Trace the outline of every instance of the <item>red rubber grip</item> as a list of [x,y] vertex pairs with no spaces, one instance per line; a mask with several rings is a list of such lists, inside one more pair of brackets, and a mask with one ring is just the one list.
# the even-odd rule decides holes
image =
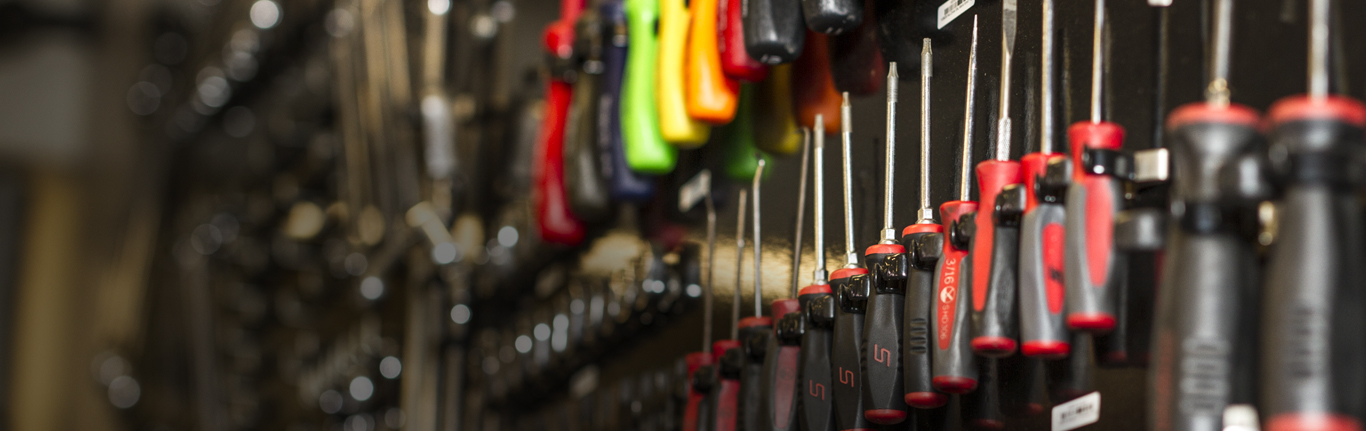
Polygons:
[[1253,109],[1243,105],[1231,104],[1222,106],[1210,104],[1205,102],[1196,102],[1180,106],[1169,115],[1166,125],[1168,130],[1174,130],[1188,124],[1195,123],[1215,123],[1238,124],[1251,128],[1257,128],[1260,118],[1259,114]]
[[866,274],[870,272],[864,268],[842,268],[833,272],[830,276],[830,280],[837,280],[854,276],[855,275]]
[[902,232],[902,235],[905,236],[917,233],[942,233],[944,230],[943,226],[939,224],[915,224],[905,227]]
[[1055,153],[1048,154],[1040,153],[1032,153],[1024,156],[1021,161],[1023,173],[1023,181],[1026,193],[1026,212],[1037,206],[1039,202],[1039,198],[1037,194],[1037,183],[1045,174],[1048,163],[1053,160],[1063,158],[1063,154]]
[[947,403],[948,399],[947,394],[936,392],[913,392],[905,395],[904,400],[909,406],[917,408],[926,409],[941,407]]
[[719,358],[727,351],[731,349],[738,348],[742,346],[741,342],[737,340],[718,340],[713,343],[712,348],[713,363],[719,363]]
[[534,177],[535,191],[533,198],[536,204],[538,230],[543,240],[550,243],[572,246],[581,242],[585,235],[585,227],[570,211],[565,189],[563,166],[563,145],[567,113],[572,97],[572,85],[566,82],[551,80],[547,94],[546,109],[538,135]]
[[1121,148],[1125,133],[1124,129],[1117,124],[1109,122],[1092,123],[1088,122],[1080,122],[1071,126],[1068,130],[1069,143],[1072,154],[1074,180],[1088,174],[1083,167],[1083,149],[1100,149],[1117,150]]
[[[995,245],[994,230],[995,201],[998,195],[1006,185],[1018,184],[1022,181],[1021,166],[1018,162],[1008,161],[988,160],[978,164],[976,171],[978,179],[980,205],[978,213],[974,220],[976,229],[973,238],[973,266],[972,271],[973,311],[982,311],[989,295],[987,291],[990,279],[992,258]],[[1014,342],[1010,346],[1013,352]],[[978,341],[974,340],[974,347]]]
[[816,294],[830,294],[833,292],[828,284],[813,284],[802,288],[799,292],[799,296],[801,295]]
[[753,317],[742,318],[737,324],[737,328],[746,328],[758,326],[772,326],[773,318],[762,316],[751,316]]
[[763,81],[768,75],[768,67],[749,56],[745,48],[743,32],[742,7],[744,0],[720,0],[718,7],[718,20],[717,24],[719,36],[718,46],[723,74],[733,79],[753,83]]
[[955,394],[965,394],[974,391],[977,387],[977,380],[965,377],[943,376],[937,376],[932,379],[932,383],[935,388],[946,393]]
[[1333,413],[1321,413],[1296,412],[1280,414],[1270,417],[1266,423],[1265,431],[1362,431],[1363,427],[1361,423],[1351,416]]
[[[698,414],[699,406],[705,395],[692,389],[692,385],[688,383],[688,399],[684,411],[682,426],[682,431],[698,431]],[[685,360],[687,367],[687,382],[692,382],[696,371],[703,366],[713,364],[712,356],[704,352],[694,352],[686,355]]]
[[875,424],[884,425],[891,425],[900,423],[905,420],[907,416],[907,412],[902,410],[888,409],[877,409],[875,410],[865,410],[864,415],[867,420]]
[[899,254],[907,252],[906,251],[903,245],[897,244],[875,244],[867,248],[864,255],[887,254]]
[[1270,123],[1274,125],[1289,121],[1312,119],[1334,119],[1351,124],[1359,128],[1366,127],[1366,107],[1362,103],[1350,98],[1329,95],[1319,100],[1315,100],[1303,95],[1281,99],[1271,106],[1268,116]]
[[1044,359],[1060,359],[1066,357],[1070,352],[1070,343],[1062,341],[1057,341],[1042,340],[1038,341],[1029,341],[1022,343],[1021,350],[1025,356],[1034,357],[1040,357]]

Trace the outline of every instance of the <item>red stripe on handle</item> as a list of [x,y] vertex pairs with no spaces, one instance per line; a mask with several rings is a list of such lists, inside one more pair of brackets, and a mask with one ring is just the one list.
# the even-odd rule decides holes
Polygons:
[[534,177],[536,186],[533,198],[536,202],[538,230],[543,240],[552,243],[567,245],[575,245],[582,241],[585,235],[585,229],[582,223],[574,217],[569,208],[565,190],[563,166],[563,145],[568,108],[572,98],[572,87],[569,83],[553,80],[549,84],[545,112],[538,135],[536,165]]
[[979,187],[979,202],[983,203],[980,207],[974,221],[975,229],[973,236],[972,256],[975,263],[972,269],[973,311],[982,311],[986,305],[994,246],[994,218],[996,198],[1006,185],[1017,184],[1022,180],[1020,163],[1012,161],[987,160],[979,164],[976,169]]
[[[942,271],[940,271],[940,279],[936,280],[938,300],[938,308],[935,315],[939,325],[939,331],[936,335],[938,350],[946,350],[956,325],[967,323],[955,321],[955,314],[962,276],[960,269],[963,261],[968,255],[967,250],[954,247],[951,240],[946,240],[941,258]],[[977,210],[977,203],[965,201],[950,201],[941,205],[940,209],[941,217],[946,224],[959,220],[967,214]]]
[[744,0],[720,0],[717,23],[719,36],[718,46],[723,74],[731,78],[753,83],[762,81],[768,76],[768,67],[749,56],[745,48],[743,32],[742,7]]

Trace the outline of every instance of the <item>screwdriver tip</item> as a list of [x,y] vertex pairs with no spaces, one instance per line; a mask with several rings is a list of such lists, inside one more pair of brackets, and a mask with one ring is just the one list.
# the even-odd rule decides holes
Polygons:
[[843,92],[842,95],[842,99],[841,106],[849,106],[849,93],[847,92]]
[[889,63],[888,78],[895,78],[899,77],[897,70],[897,62],[893,61]]

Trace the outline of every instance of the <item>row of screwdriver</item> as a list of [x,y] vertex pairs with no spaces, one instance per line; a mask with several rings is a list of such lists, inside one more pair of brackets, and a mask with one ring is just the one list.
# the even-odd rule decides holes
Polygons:
[[[1075,356],[1077,340],[1110,333],[1120,324],[1130,251],[1159,253],[1159,277],[1149,390],[1149,428],[1167,430],[1223,430],[1230,405],[1256,405],[1268,430],[1361,430],[1366,372],[1366,338],[1356,330],[1366,312],[1358,264],[1366,252],[1358,190],[1366,109],[1356,101],[1328,94],[1328,0],[1310,1],[1309,95],[1283,99],[1272,107],[1265,120],[1255,110],[1231,103],[1228,82],[1232,1],[1217,0],[1211,37],[1210,78],[1205,102],[1186,105],[1168,115],[1171,146],[1142,156],[1122,153],[1122,126],[1102,120],[1104,0],[1096,1],[1092,52],[1091,118],[1068,129],[1070,157],[1053,150],[1053,1],[1043,0],[1041,151],[1011,160],[1009,103],[1016,1],[1003,1],[1001,99],[993,158],[975,166],[978,201],[971,199],[977,36],[975,18],[968,75],[958,199],[939,205],[939,223],[929,199],[931,52],[929,41],[923,42],[920,192],[916,223],[899,231],[892,225],[897,67],[889,64],[884,223],[880,243],[867,247],[861,259],[854,242],[848,93],[837,124],[843,137],[845,265],[829,274],[825,269],[822,210],[825,133],[829,118],[824,113],[813,113],[816,267],[809,286],[775,302],[766,318],[760,303],[756,276],[754,316],[735,320],[730,339],[713,343],[704,329],[704,350],[686,357],[692,389],[684,413],[683,431],[745,429],[859,430],[904,422],[914,409],[935,409],[948,402],[949,394],[975,394],[975,397],[1000,398],[997,361],[1018,356],[1054,360]],[[704,123],[723,124],[733,116],[734,103],[710,99],[706,85],[730,85],[719,64],[688,60],[686,86],[668,76],[680,68],[662,58],[671,33],[668,5],[663,5],[659,74],[650,73],[655,61],[638,67],[647,73],[633,74],[628,63],[621,94],[622,152],[628,170],[661,174],[671,168],[673,143],[689,142],[668,133],[666,89],[679,89],[696,145],[706,140]],[[1143,172],[1160,172],[1167,194],[1162,206],[1150,208],[1124,200]],[[715,25],[726,20],[697,19],[707,12],[706,0],[694,1],[690,43],[717,46]],[[744,49],[749,55],[772,64],[795,59],[793,51],[765,51],[761,43],[751,43],[748,20],[744,22]],[[1266,256],[1258,256],[1258,227],[1266,228],[1265,202],[1274,208],[1275,241]],[[755,271],[759,271],[759,186],[764,160],[759,157],[753,183]],[[640,163],[640,136],[657,138],[667,163]],[[805,24],[833,34],[845,22],[806,12]],[[551,80],[550,109],[570,102],[569,82]],[[658,76],[645,97],[632,99],[632,75]],[[627,1],[625,15],[649,8],[648,1]],[[989,428],[1004,427],[998,414],[974,423]],[[634,135],[632,125],[655,124],[660,129]],[[644,112],[659,121],[634,122],[627,118]],[[631,55],[642,46],[631,25]],[[542,128],[542,136],[554,144],[554,127]],[[550,191],[540,188],[543,218]],[[691,65],[707,63],[718,67],[710,73]],[[632,105],[643,100],[659,110]]]

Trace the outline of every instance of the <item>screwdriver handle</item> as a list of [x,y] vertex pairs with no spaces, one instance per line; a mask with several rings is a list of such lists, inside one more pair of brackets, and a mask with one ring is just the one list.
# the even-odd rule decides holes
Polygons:
[[[685,79],[685,60],[689,54],[689,32],[691,13],[685,5],[687,0],[659,0],[660,8],[660,17],[658,29],[659,39],[657,75],[655,91],[661,133],[664,140],[680,148],[695,148],[705,144],[709,135],[709,126],[689,116]],[[640,30],[648,31],[649,27]]]
[[744,47],[748,55],[763,64],[774,65],[793,62],[801,55],[805,38],[806,28],[802,14],[800,0],[741,0],[741,7],[746,9],[741,11]]
[[[604,165],[608,167],[610,182],[610,194],[613,200],[642,203],[646,202],[652,197],[654,190],[653,178],[634,171],[629,163],[624,142],[623,99],[624,81],[628,58],[628,21],[621,0],[609,0],[600,5],[600,13],[612,28],[603,52],[604,72],[602,76],[602,94],[597,119],[600,134],[599,141],[603,148],[602,152],[607,155]],[[674,163],[672,149],[661,140],[655,131],[654,150],[668,154],[670,160],[658,160],[657,165],[667,165],[670,171]]]
[[1284,154],[1279,163],[1272,157],[1273,166],[1284,185],[1278,208],[1278,232],[1266,266],[1263,320],[1261,386],[1265,431],[1284,431],[1300,429],[1363,429],[1358,413],[1366,384],[1360,364],[1366,361],[1362,330],[1364,281],[1362,263],[1364,259],[1363,217],[1357,195],[1360,151],[1366,119],[1366,106],[1346,97],[1326,96],[1316,99],[1300,96],[1280,100],[1270,108],[1270,154]]
[[906,227],[902,233],[902,243],[906,250],[910,268],[905,281],[905,301],[903,323],[903,400],[909,406],[921,409],[931,409],[943,406],[948,402],[948,396],[935,390],[932,381],[931,338],[936,293],[935,268],[944,247],[944,226],[937,224],[917,224]]
[[[657,39],[655,29],[659,22],[659,0],[625,0],[627,43],[618,46],[613,38],[613,46],[606,51],[607,71],[604,77],[611,83],[614,77],[621,82],[619,113],[614,114],[609,110],[607,115],[619,122],[621,149],[613,153],[614,159],[623,158],[631,171],[647,174],[662,174],[672,172],[677,162],[677,150],[665,141],[662,134],[656,101]],[[615,180],[619,175],[614,175],[614,190],[626,190],[627,180]],[[634,197],[646,195],[642,186],[629,189]],[[614,65],[617,58],[625,58],[624,74]],[[638,178],[627,172],[625,178]],[[615,170],[618,165],[614,162],[614,173],[625,171]],[[610,7],[611,1],[603,7]]]
[[734,118],[738,102],[738,82],[726,76],[722,71],[718,40],[719,3],[726,0],[690,0],[690,31],[685,56],[686,107],[688,115],[697,120],[714,125],[723,125],[729,123]]
[[808,128],[815,129],[815,118],[818,114],[824,117],[824,130],[833,132],[840,129],[839,113],[842,96],[836,89],[830,72],[829,63],[828,40],[826,35],[810,32],[806,38],[802,56],[797,59],[793,66],[792,92],[799,124]]
[[861,11],[863,15],[862,22],[850,31],[830,37],[829,49],[830,67],[836,90],[861,95],[876,93],[881,89],[887,73],[886,66],[880,47],[879,29],[873,0],[854,0],[868,3]]
[[1093,391],[1093,343],[1091,334],[1079,331],[1070,333],[1071,354],[1067,357],[1059,360],[1047,361],[1048,375],[1050,395],[1054,405],[1074,399]]
[[[793,331],[780,328],[781,323],[789,319],[798,320],[802,318],[800,301],[796,299],[780,299],[773,302],[770,309],[773,317],[773,333],[768,338],[763,365],[763,371],[759,399],[762,406],[763,425],[759,430],[774,431],[792,431],[798,429],[797,417],[800,385],[799,372],[799,363],[801,349],[800,336]],[[795,319],[786,317],[791,314]]]
[[963,396],[964,402],[963,406],[965,423],[969,429],[1002,430],[1006,428],[1002,411],[1001,386],[998,363],[1003,360],[998,358],[984,357],[977,361],[977,373],[979,377],[976,390]]
[[865,406],[869,405],[867,395],[863,389],[862,336],[869,288],[871,283],[868,278],[869,270],[862,268],[841,268],[830,274],[830,286],[834,289],[837,306],[833,331],[833,345],[831,353],[831,364],[835,384],[833,392],[837,426],[840,431],[864,429],[873,427],[865,416]]
[[861,24],[863,16],[863,0],[801,0],[801,6],[805,23],[810,30],[824,34],[837,35],[854,29]]
[[[741,87],[739,107],[732,122],[717,130],[724,138],[726,146],[724,172],[731,178],[737,181],[748,181],[753,179],[761,157],[767,160],[767,156],[759,153],[756,142],[753,117],[755,113],[753,109],[753,85],[746,84]],[[765,171],[765,177],[772,171]]]
[[1015,355],[1010,357],[999,359],[997,364],[1001,399],[1001,411],[1010,417],[1032,417],[1043,413],[1048,403],[1045,377],[1044,358]]
[[978,371],[975,356],[971,351],[969,329],[971,290],[962,288],[971,286],[963,280],[970,280],[971,263],[965,236],[973,229],[967,225],[978,206],[976,202],[962,201],[949,201],[940,206],[941,219],[948,225],[942,253],[935,268],[936,291],[932,324],[932,384],[937,391],[952,394],[969,393],[976,389],[978,382]]
[[565,190],[564,175],[564,141],[566,118],[572,95],[571,83],[551,79],[548,86],[546,105],[538,135],[536,165],[534,173],[536,187],[534,195],[537,211],[537,221],[538,231],[542,239],[550,243],[573,246],[581,242],[585,235],[585,227],[571,212]]
[[829,285],[823,284],[806,286],[799,293],[799,301],[802,307],[801,348],[799,357],[801,376],[799,391],[801,392],[799,412],[801,431],[836,431],[834,404],[833,366],[831,361],[832,331],[837,307]]
[[712,386],[709,398],[711,405],[711,414],[707,431],[736,431],[738,409],[741,387],[739,377],[744,360],[742,347],[740,342],[736,340],[720,340],[713,343],[713,357],[716,364],[717,374],[716,384]]
[[[754,108],[749,115],[753,116],[756,144],[758,148],[769,154],[780,155],[791,155],[800,150],[802,143],[802,135],[798,129],[797,122],[794,116],[794,107],[792,91],[792,65],[779,65],[771,68],[768,78],[756,86],[755,91]],[[751,4],[762,0],[750,0]]]
[[609,215],[611,203],[609,186],[610,160],[603,160],[608,154],[605,147],[610,134],[607,128],[598,129],[601,109],[600,102],[605,94],[601,93],[602,56],[607,40],[603,33],[606,28],[597,9],[582,12],[576,24],[574,67],[578,72],[578,79],[573,82],[573,96],[567,116],[564,149],[564,176],[571,212],[583,222],[599,222]]
[[877,244],[867,248],[865,255],[865,266],[870,269],[871,285],[863,324],[863,355],[865,362],[862,383],[867,401],[864,412],[864,417],[874,424],[885,425],[901,423],[907,418],[904,384],[902,354],[905,296],[905,282],[911,268],[903,244]]
[[1120,181],[1107,171],[1103,165],[1094,163],[1114,154],[1122,146],[1124,131],[1118,124],[1107,122],[1082,122],[1073,125],[1068,131],[1073,164],[1073,179],[1066,196],[1065,244],[1065,272],[1067,323],[1070,329],[1100,334],[1113,330],[1116,323],[1116,287],[1124,281],[1115,274],[1123,265],[1121,258],[1115,251],[1113,236],[1114,216],[1121,210],[1123,193]]
[[737,407],[739,412],[738,427],[739,431],[763,431],[767,429],[768,420],[763,399],[764,389],[763,379],[766,354],[773,331],[773,321],[771,317],[756,316],[742,319],[738,323],[743,361],[740,371],[740,383],[741,393]]
[[1006,187],[1020,184],[1023,180],[1020,163],[1012,161],[986,160],[976,167],[980,202],[987,203],[979,207],[975,220],[975,231],[971,244],[972,262],[972,304],[973,338],[971,343],[975,353],[990,357],[1002,357],[1012,355],[1017,347],[1018,323],[1016,302],[1018,253],[1018,213],[999,214],[998,198]]
[[755,83],[763,81],[768,75],[769,71],[768,67],[754,58],[746,51],[743,12],[743,3],[748,0],[719,0],[718,20],[719,40],[718,46],[721,68],[725,76],[731,79],[749,83]]
[[1039,190],[1049,162],[1061,163],[1064,158],[1061,154],[1032,153],[1022,159],[1027,196],[1026,205],[1028,209],[1021,220],[1018,274],[1019,278],[1021,351],[1025,356],[1055,359],[1066,357],[1070,351],[1069,337],[1063,314],[1066,291],[1064,282],[1065,226],[1065,210],[1063,205],[1040,198]]
[[713,355],[703,352],[688,353],[685,358],[687,366],[686,385],[688,389],[687,402],[683,412],[682,431],[705,431],[705,427],[699,429],[700,422],[704,422],[701,417],[709,407],[703,405],[704,398],[706,398],[707,393],[699,390],[691,383],[697,380],[697,372],[705,366],[708,371],[713,363]]

